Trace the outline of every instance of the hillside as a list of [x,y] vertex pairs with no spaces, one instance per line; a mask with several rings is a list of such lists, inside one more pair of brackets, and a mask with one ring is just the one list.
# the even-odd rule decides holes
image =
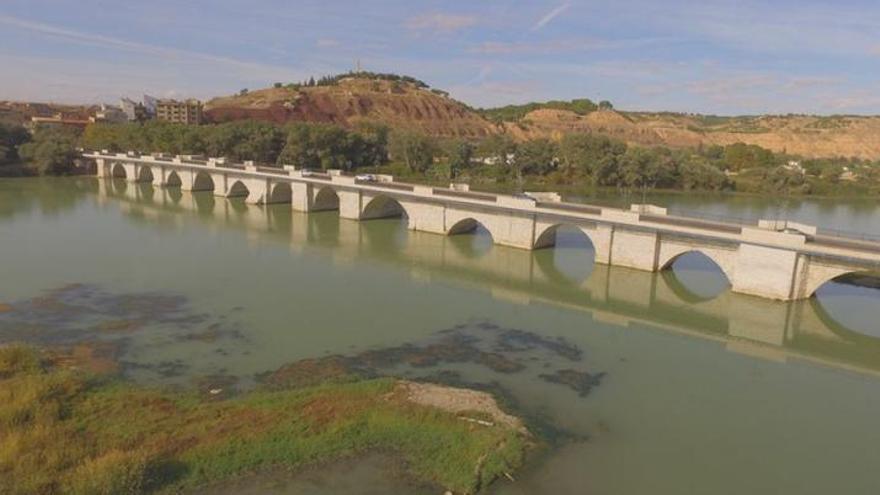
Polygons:
[[463,104],[438,91],[434,91],[411,83],[349,77],[340,79],[335,85],[271,88],[253,91],[240,95],[215,98],[206,103],[205,109],[208,117],[213,123],[252,118],[280,123],[303,121],[335,123],[349,128],[360,122],[380,122],[390,126],[417,129],[435,136],[478,138],[494,132],[494,126]]
[[437,90],[430,90],[424,84],[344,75],[336,77],[333,84],[268,88],[232,96],[215,98],[206,103],[206,114],[211,122],[253,119],[282,123],[302,121],[333,123],[352,128],[359,122],[380,122],[394,128],[416,129],[434,136],[474,138],[505,132],[519,140],[541,137],[556,139],[569,132],[585,132],[607,135],[633,144],[684,147],[742,142],[761,146],[768,149],[811,157],[843,156],[880,160],[880,117],[834,116],[780,116],[722,117],[669,113],[621,112],[606,108],[602,109],[586,99],[561,102],[536,103],[477,111]]
[[673,147],[691,147],[701,145],[723,145],[741,142],[758,145],[768,149],[811,157],[843,156],[870,159],[880,159],[880,117],[838,116],[786,116],[718,117],[664,113],[626,113],[610,110],[596,111],[581,115],[565,110],[539,109],[528,113],[519,122],[504,122],[504,128],[519,140],[540,137],[558,137],[567,132],[591,132],[607,135],[632,143],[646,145],[663,145]]

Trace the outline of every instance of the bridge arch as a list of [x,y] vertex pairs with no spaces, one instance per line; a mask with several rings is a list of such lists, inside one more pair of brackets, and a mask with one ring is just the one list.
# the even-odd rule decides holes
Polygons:
[[141,165],[143,166],[138,167],[137,172],[137,182],[153,182],[154,176],[151,167]]
[[809,275],[806,280],[803,295],[808,298],[812,298],[816,296],[819,291],[829,283],[845,281],[847,278],[862,277],[869,279],[880,289],[880,272],[867,270],[849,269],[841,267],[825,267],[821,270],[817,270],[812,266]]
[[320,188],[315,195],[311,209],[312,211],[316,211],[339,210],[339,197],[333,187],[325,186]]
[[247,186],[240,180],[236,180],[231,186],[226,196],[231,198],[234,197],[247,197],[250,192]]
[[124,165],[120,162],[115,162],[112,167],[111,172],[111,177],[116,178],[127,179],[127,173]]
[[716,255],[710,251],[697,248],[682,251],[662,259],[658,260],[658,270],[663,271],[672,269],[674,264],[683,257],[696,255],[709,261],[713,265],[727,278],[728,282],[732,282],[732,278],[725,267],[726,263],[724,261],[717,259]]
[[192,191],[207,191],[214,190],[215,186],[214,182],[211,176],[207,172],[203,171],[198,171],[193,178]]
[[542,249],[556,246],[557,236],[560,231],[566,232],[579,231],[591,246],[595,246],[592,238],[589,232],[586,230],[573,224],[563,223],[558,223],[547,226],[539,235],[536,236],[533,248],[536,249]]
[[880,348],[880,333],[871,322],[875,322],[878,314],[876,299],[872,294],[859,303],[864,306],[868,306],[863,314],[855,314],[856,318],[852,319],[852,307],[848,304],[843,307],[835,307],[834,302],[824,301],[819,297],[814,297],[801,303],[807,305],[820,322],[831,332],[847,342],[857,344],[868,347],[863,350],[866,356],[876,356]]
[[492,248],[495,242],[494,236],[489,228],[482,222],[472,217],[464,217],[455,222],[447,231],[447,235],[450,236],[449,241],[455,251],[466,258],[479,258],[486,255]]
[[574,224],[566,223],[558,223],[546,226],[537,236],[534,243],[534,258],[542,274],[549,279],[562,282],[568,285],[581,285],[590,277],[595,267],[596,253],[596,248],[592,237],[588,231]]
[[485,230],[491,236],[491,232],[485,225],[474,218],[470,217],[466,217],[455,222],[447,231],[447,235],[453,235],[468,234],[476,232],[479,229]]
[[364,206],[360,216],[362,220],[385,218],[398,218],[396,217],[408,218],[408,213],[400,202],[393,198],[383,194],[374,197]]
[[267,203],[291,203],[292,199],[292,188],[290,184],[285,182],[279,182],[273,185],[272,185],[270,193],[267,199]]
[[174,170],[170,170],[167,174],[165,180],[165,187],[179,187],[182,185],[182,181],[178,173]]
[[[732,274],[729,270],[730,262],[711,250],[698,248],[681,248],[671,252],[660,253],[662,257],[658,260],[658,269],[662,278],[670,290],[683,300],[692,303],[707,301],[716,298],[731,287],[733,282]],[[680,261],[684,265],[678,272],[676,264]]]
[[695,253],[700,257],[705,258],[718,268],[726,278],[728,282],[732,284],[737,255],[737,247],[732,245],[706,245],[696,244],[686,239],[663,238],[658,251],[656,269],[660,271],[670,269],[681,258],[686,255],[691,256]]

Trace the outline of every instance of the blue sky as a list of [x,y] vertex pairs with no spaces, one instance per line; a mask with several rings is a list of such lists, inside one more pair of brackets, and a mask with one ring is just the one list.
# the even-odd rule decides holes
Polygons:
[[474,106],[584,97],[612,100],[618,108],[730,114],[777,113],[849,113],[880,114],[880,4],[875,0],[808,0],[742,1],[694,0],[411,1],[151,0],[1,0],[0,7],[0,99],[76,102],[117,101],[119,96],[147,93],[162,97],[206,97],[349,70],[359,59],[366,70],[411,74]]

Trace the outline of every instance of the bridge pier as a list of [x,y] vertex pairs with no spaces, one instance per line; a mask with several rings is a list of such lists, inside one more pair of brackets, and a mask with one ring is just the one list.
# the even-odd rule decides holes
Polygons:
[[362,200],[360,191],[344,190],[337,190],[339,217],[341,218],[353,220],[360,220],[362,212]]
[[653,232],[619,229],[615,228],[612,233],[609,263],[612,265],[654,272],[658,270],[659,238],[657,233]]

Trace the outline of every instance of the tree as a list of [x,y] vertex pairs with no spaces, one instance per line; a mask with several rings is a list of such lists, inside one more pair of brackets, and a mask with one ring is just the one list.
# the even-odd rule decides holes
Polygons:
[[735,143],[724,148],[721,159],[722,162],[727,169],[733,171],[738,171],[750,168],[770,168],[779,164],[777,158],[771,151],[755,145],[749,145],[742,143]]
[[275,82],[273,85],[274,88],[278,89],[283,87],[283,83],[279,82]]
[[462,172],[470,168],[475,148],[472,144],[465,140],[461,139],[456,139],[447,143],[446,148],[446,152],[449,171],[449,180],[455,179]]
[[76,166],[75,161],[78,156],[76,148],[78,138],[76,134],[70,130],[46,128],[38,130],[34,135],[31,142],[24,144],[20,147],[20,154],[22,158],[29,161],[43,174],[56,175],[68,175],[74,173]]
[[607,100],[603,100],[599,102],[598,106],[599,110],[611,110],[614,108],[611,102]]
[[594,184],[604,183],[615,180],[619,157],[625,153],[627,148],[625,143],[603,136],[595,136],[591,134],[577,133],[564,136],[559,145],[560,166],[567,175],[571,176],[581,174],[591,178]]
[[513,158],[517,149],[517,145],[507,134],[494,134],[483,140],[477,148],[477,152],[480,156],[499,167],[506,172],[509,165],[512,165]]
[[0,166],[10,164],[17,162],[19,158],[18,151],[19,146],[27,142],[31,137],[24,127],[0,124]]
[[364,122],[360,122],[355,126],[355,130],[362,138],[363,149],[360,152],[359,166],[376,166],[384,164],[388,162],[388,156],[389,130],[388,126],[380,123]]
[[518,176],[527,175],[545,175],[555,169],[557,164],[556,159],[557,149],[556,144],[549,140],[541,138],[525,142],[518,147],[514,161]]
[[629,148],[621,158],[620,169],[619,185],[628,188],[641,190],[644,195],[648,189],[653,189],[660,185],[673,186],[676,182],[677,167],[669,149]]
[[726,175],[718,169],[710,164],[706,158],[698,155],[693,155],[682,162],[679,168],[681,187],[686,190],[721,190],[730,187],[730,183]]
[[389,145],[390,152],[393,159],[402,161],[412,172],[423,172],[427,170],[433,162],[433,158],[435,149],[433,140],[424,134],[415,131],[407,130],[397,130],[391,134]]

